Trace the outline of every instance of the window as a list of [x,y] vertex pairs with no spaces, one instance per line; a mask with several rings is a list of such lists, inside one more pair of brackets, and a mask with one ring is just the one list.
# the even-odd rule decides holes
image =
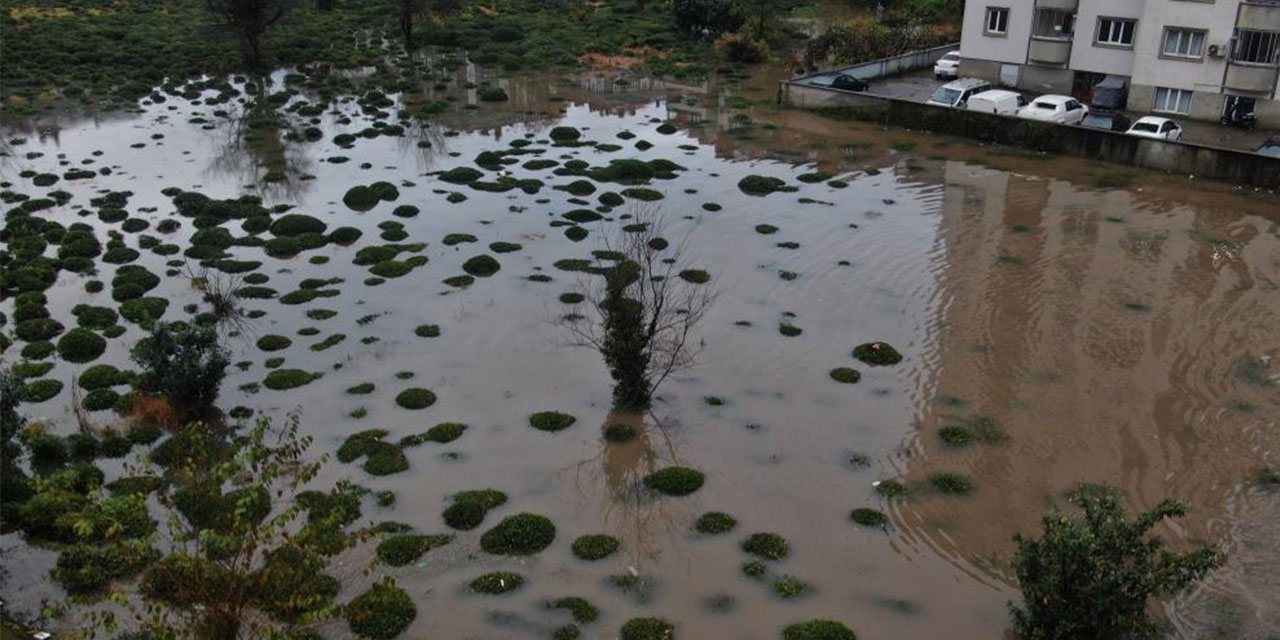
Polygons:
[[1075,14],[1067,11],[1052,9],[1037,9],[1033,29],[1033,35],[1038,37],[1057,38],[1071,38],[1074,28]]
[[1277,64],[1277,48],[1280,43],[1280,33],[1274,32],[1239,30],[1235,39],[1232,54],[1232,61],[1239,62],[1262,64]]
[[1165,88],[1158,87],[1155,91],[1155,97],[1152,111],[1184,114],[1189,113],[1191,104],[1192,92],[1188,90]]
[[987,7],[985,32],[988,34],[1003,35],[1007,33],[1007,29],[1009,13],[1009,9],[1001,7]]
[[1162,53],[1168,56],[1174,56],[1200,58],[1203,54],[1206,32],[1179,28],[1166,28]]
[[1100,17],[1098,23],[1098,29],[1096,41],[1097,44],[1132,47],[1133,43],[1136,20]]

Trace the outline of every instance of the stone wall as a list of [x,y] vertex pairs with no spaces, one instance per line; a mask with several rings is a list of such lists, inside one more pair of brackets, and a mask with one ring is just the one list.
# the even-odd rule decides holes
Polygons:
[[1247,152],[1186,143],[1147,139],[1115,132],[1033,121],[1007,116],[969,111],[865,94],[857,94],[782,82],[782,102],[793,106],[824,111],[831,115],[926,130],[1040,151],[1087,158],[1229,182],[1233,184],[1280,190],[1280,159]]

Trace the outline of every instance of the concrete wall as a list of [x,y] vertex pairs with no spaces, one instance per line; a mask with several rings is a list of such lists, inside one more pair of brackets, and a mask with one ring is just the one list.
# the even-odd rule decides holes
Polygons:
[[1280,190],[1280,160],[1254,153],[1192,144],[1160,141],[1075,126],[1064,126],[998,115],[968,111],[864,94],[855,94],[783,82],[782,87],[783,101],[793,106],[823,110],[835,116],[875,121],[1032,149],[1196,176],[1200,178],[1222,180],[1241,185]]
[[[1026,62],[1027,47],[1031,31],[1034,0],[971,0],[965,3],[960,51],[963,58],[1022,64]],[[985,31],[986,11],[988,6],[1009,8],[1008,28],[1006,36],[987,35]]]
[[815,80],[829,80],[840,74],[848,75],[865,80],[901,74],[910,71],[932,67],[944,55],[959,48],[958,42],[890,57],[874,60],[853,65],[792,78],[792,82],[811,83]]
[[1153,24],[1149,25],[1142,17],[1146,0],[1081,0],[1078,9],[1071,58],[1069,65],[1072,69],[1097,73],[1128,76],[1133,73],[1134,47],[1125,48],[1113,45],[1097,45],[1098,21],[1100,17],[1127,18],[1136,20],[1134,36],[1135,45],[1146,28],[1159,28]]
[[1043,67],[1032,65],[1025,65],[1020,70],[1018,89],[1044,94],[1048,93],[1070,95],[1074,74],[1072,70],[1063,68]]

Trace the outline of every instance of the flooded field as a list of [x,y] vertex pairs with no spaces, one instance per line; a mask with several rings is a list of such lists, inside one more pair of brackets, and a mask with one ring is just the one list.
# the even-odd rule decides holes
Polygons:
[[[582,637],[613,638],[624,621],[642,615],[670,620],[679,638],[775,639],[784,625],[815,618],[839,619],[865,638],[1001,638],[1018,594],[1009,565],[1013,534],[1037,532],[1041,515],[1081,482],[1109,483],[1125,490],[1135,510],[1172,496],[1191,504],[1191,514],[1159,532],[1180,546],[1206,541],[1228,553],[1228,565],[1165,608],[1169,638],[1264,640],[1280,634],[1280,493],[1250,480],[1280,457],[1280,206],[1227,188],[1066,158],[1047,158],[772,108],[767,84],[742,95],[615,74],[498,79],[464,68],[465,80],[502,87],[510,102],[481,102],[475,89],[455,90],[430,127],[359,135],[400,99],[324,101],[302,89],[279,104],[297,135],[288,136],[230,105],[197,104],[174,95],[135,114],[26,124],[6,131],[5,188],[35,198],[60,189],[71,198],[37,214],[62,224],[87,223],[101,245],[120,234],[119,260],[161,276],[145,297],[167,300],[161,320],[188,319],[203,299],[188,277],[203,257],[183,258],[190,246],[215,246],[223,268],[265,290],[242,301],[252,317],[229,341],[235,355],[218,404],[282,417],[295,411],[321,453],[333,453],[354,432],[385,428],[392,442],[443,422],[469,425],[456,440],[407,448],[408,470],[375,478],[355,463],[331,462],[319,485],[345,478],[397,497],[390,507],[365,500],[361,522],[393,520],[457,538],[408,566],[361,574],[373,554],[363,547],[341,557],[342,602],[390,572],[414,600],[419,613],[403,638],[543,638],[572,619],[544,603],[565,596],[584,596],[601,610]],[[641,205],[661,210],[666,238],[683,241],[685,262],[708,273],[717,298],[694,332],[702,348],[695,365],[669,378],[646,416],[613,413],[609,372],[597,351],[569,346],[563,316],[587,310],[561,300],[594,277],[563,261],[596,259]],[[285,205],[359,239],[301,250],[220,240],[177,213],[184,191],[221,199],[256,194],[266,208]],[[46,353],[49,398],[21,406],[26,416],[74,432],[73,389],[89,365],[130,366],[128,350],[145,332],[126,317],[99,358],[77,365]],[[5,535],[3,599],[27,613],[62,594],[47,575],[56,555]],[[117,308],[112,281],[121,266],[96,258],[93,273],[61,272],[46,293],[49,316],[71,330],[77,304]],[[539,554],[514,558],[483,553],[479,536],[503,517],[523,512],[545,515],[556,525],[555,543]],[[489,488],[509,496],[477,529],[453,532],[442,515],[457,492]],[[642,477],[673,464],[701,470],[706,484],[687,497],[662,496],[643,487]],[[749,578],[740,541],[756,531],[785,536],[790,553]],[[626,158],[661,167],[643,186],[596,180],[587,171]],[[503,596],[473,594],[470,581],[491,570],[520,572],[525,585]],[[570,543],[587,534],[610,534],[621,542],[618,552],[595,562],[575,558]],[[880,341],[896,347],[904,359],[890,366],[868,366],[850,356],[855,346]],[[711,510],[731,514],[738,524],[725,535],[697,534],[693,522]],[[796,191],[751,196],[738,186],[749,175],[779,178]],[[557,433],[530,428],[529,416],[547,410],[570,414],[575,423]],[[399,242],[396,266],[372,269],[359,250]],[[234,218],[219,226],[236,238],[285,236]],[[410,388],[430,389],[437,401],[418,411],[398,406],[397,397]],[[348,190],[385,181],[398,193],[365,205]],[[942,493],[932,480],[948,471],[973,484],[967,496]],[[888,514],[885,527],[857,525],[849,514],[860,507]],[[607,442],[601,429],[621,422],[639,430],[629,443]],[[34,178],[83,168],[90,174],[37,188]],[[272,376],[292,369],[305,385],[277,391]],[[91,198],[131,191],[122,206],[91,206]],[[844,366],[861,372],[855,385],[835,381],[830,372]],[[553,142],[553,127],[573,127],[581,138]],[[603,219],[573,223],[563,216],[585,208]],[[27,341],[15,339],[3,359],[16,364]],[[102,426],[121,420],[103,409],[88,415]],[[887,479],[903,485],[901,496],[876,490]],[[121,473],[123,460],[104,460],[108,479]],[[499,270],[474,268],[481,254],[497,260]],[[0,307],[16,326],[12,297]]]

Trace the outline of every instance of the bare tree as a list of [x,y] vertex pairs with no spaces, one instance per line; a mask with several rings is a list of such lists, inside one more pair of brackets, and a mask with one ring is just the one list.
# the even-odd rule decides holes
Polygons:
[[413,30],[414,22],[420,20],[434,20],[460,13],[462,8],[461,0],[391,0],[397,12],[397,18],[404,38],[405,48],[410,50],[414,48],[413,41]]
[[705,315],[717,296],[706,272],[686,268],[683,239],[673,244],[662,235],[665,225],[659,207],[638,203],[627,210],[628,222],[615,237],[604,239],[604,255],[613,261],[613,266],[590,269],[597,277],[581,283],[583,303],[595,313],[594,319],[573,313],[560,319],[574,346],[589,346],[601,352],[615,382],[613,394],[616,409],[628,412],[649,408],[654,391],[671,373],[693,366],[703,344],[693,339],[692,330]]
[[264,61],[262,56],[261,39],[269,29],[280,21],[294,6],[296,0],[206,0],[207,9],[221,26],[235,33],[245,46],[246,62],[251,68],[260,68]]

